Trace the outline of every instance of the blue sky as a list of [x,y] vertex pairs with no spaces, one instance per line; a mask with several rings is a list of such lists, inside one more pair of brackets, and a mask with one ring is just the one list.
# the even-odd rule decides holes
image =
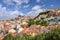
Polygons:
[[17,17],[19,15],[23,15],[34,16],[38,15],[38,13],[43,11],[44,9],[49,8],[60,8],[60,0],[0,0],[0,19],[9,19]]

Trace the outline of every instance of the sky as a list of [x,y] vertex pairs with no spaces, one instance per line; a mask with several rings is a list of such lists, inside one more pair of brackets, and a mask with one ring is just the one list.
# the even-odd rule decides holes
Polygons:
[[41,12],[45,10],[43,9],[50,8],[60,8],[60,0],[0,0],[0,19],[3,20],[14,18],[18,16],[19,15],[34,16],[36,16]]

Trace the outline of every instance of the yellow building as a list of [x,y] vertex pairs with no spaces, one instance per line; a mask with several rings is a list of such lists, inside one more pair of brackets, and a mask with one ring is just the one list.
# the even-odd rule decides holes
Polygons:
[[42,17],[44,18],[48,16],[47,14],[43,14],[39,16]]

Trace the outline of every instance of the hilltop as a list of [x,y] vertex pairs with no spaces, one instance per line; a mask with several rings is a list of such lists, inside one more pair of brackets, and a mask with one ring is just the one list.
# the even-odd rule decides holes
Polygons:
[[[41,25],[43,23],[38,23],[41,22],[42,18],[43,20],[44,25],[45,24],[47,23],[47,25],[60,25],[60,9],[47,9],[43,12],[41,12],[33,19],[35,22],[36,25],[36,22]],[[33,22],[30,23],[31,25],[32,23]],[[44,22],[45,22],[46,23],[44,23]],[[35,23],[33,23],[33,24],[34,24]]]

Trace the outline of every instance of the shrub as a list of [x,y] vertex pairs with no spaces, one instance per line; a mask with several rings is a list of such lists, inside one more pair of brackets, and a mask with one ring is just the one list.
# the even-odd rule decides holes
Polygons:
[[45,40],[60,40],[60,28],[55,28],[57,29],[52,29],[50,32],[46,33]]
[[60,28],[54,28],[56,29],[52,29],[48,32],[41,33],[34,36],[25,34],[23,34],[22,38],[21,36],[17,34],[16,36],[11,36],[13,35],[9,34],[2,39],[5,40],[60,40]]
[[10,34],[8,35],[7,35],[2,39],[5,40],[14,40],[14,37]]

